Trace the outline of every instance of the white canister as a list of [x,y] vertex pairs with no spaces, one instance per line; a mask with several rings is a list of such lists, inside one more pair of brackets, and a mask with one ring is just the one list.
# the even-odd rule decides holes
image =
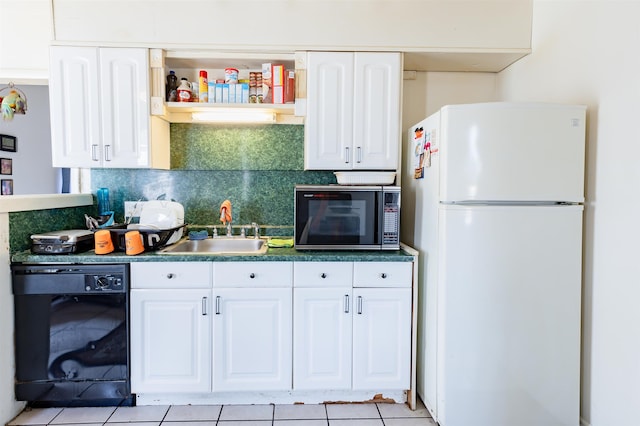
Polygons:
[[239,73],[238,69],[234,68],[225,68],[225,83],[230,84],[234,84],[238,83],[238,73]]

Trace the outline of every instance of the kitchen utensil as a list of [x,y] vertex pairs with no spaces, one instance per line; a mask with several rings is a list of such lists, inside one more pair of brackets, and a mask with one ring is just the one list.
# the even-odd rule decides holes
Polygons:
[[70,230],[64,230],[56,231],[40,234],[35,234],[31,236],[32,244],[31,249],[32,253],[41,254],[59,254],[80,252],[90,250],[94,244],[94,235],[90,230],[75,229]]

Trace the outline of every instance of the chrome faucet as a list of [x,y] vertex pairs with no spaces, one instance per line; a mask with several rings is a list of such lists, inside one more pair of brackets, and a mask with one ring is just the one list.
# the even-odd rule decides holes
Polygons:
[[253,227],[254,231],[254,237],[255,239],[259,239],[260,237],[260,230],[258,224],[254,222],[252,222],[251,226]]
[[227,237],[231,237],[232,235],[232,226],[230,221],[229,221],[226,226],[226,235]]

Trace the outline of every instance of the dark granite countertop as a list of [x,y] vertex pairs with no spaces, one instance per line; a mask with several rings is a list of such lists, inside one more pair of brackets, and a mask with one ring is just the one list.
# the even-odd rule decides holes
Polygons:
[[94,250],[73,254],[51,255],[36,255],[27,250],[13,254],[10,260],[14,263],[109,263],[132,262],[159,262],[182,261],[213,261],[217,262],[238,261],[355,261],[363,262],[372,261],[404,261],[408,262],[413,261],[413,255],[409,252],[412,249],[392,251],[303,251],[292,248],[269,248],[267,253],[258,255],[246,255],[224,254],[206,255],[200,254],[186,255],[164,254],[159,251],[147,252],[133,256],[127,255],[123,252],[115,252],[104,255],[96,255]]

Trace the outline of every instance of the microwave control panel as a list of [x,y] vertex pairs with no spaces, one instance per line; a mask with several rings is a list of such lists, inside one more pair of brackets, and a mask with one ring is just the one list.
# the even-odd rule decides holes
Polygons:
[[384,195],[383,230],[383,234],[382,245],[398,245],[400,237],[399,223],[400,221],[400,192],[385,192]]

